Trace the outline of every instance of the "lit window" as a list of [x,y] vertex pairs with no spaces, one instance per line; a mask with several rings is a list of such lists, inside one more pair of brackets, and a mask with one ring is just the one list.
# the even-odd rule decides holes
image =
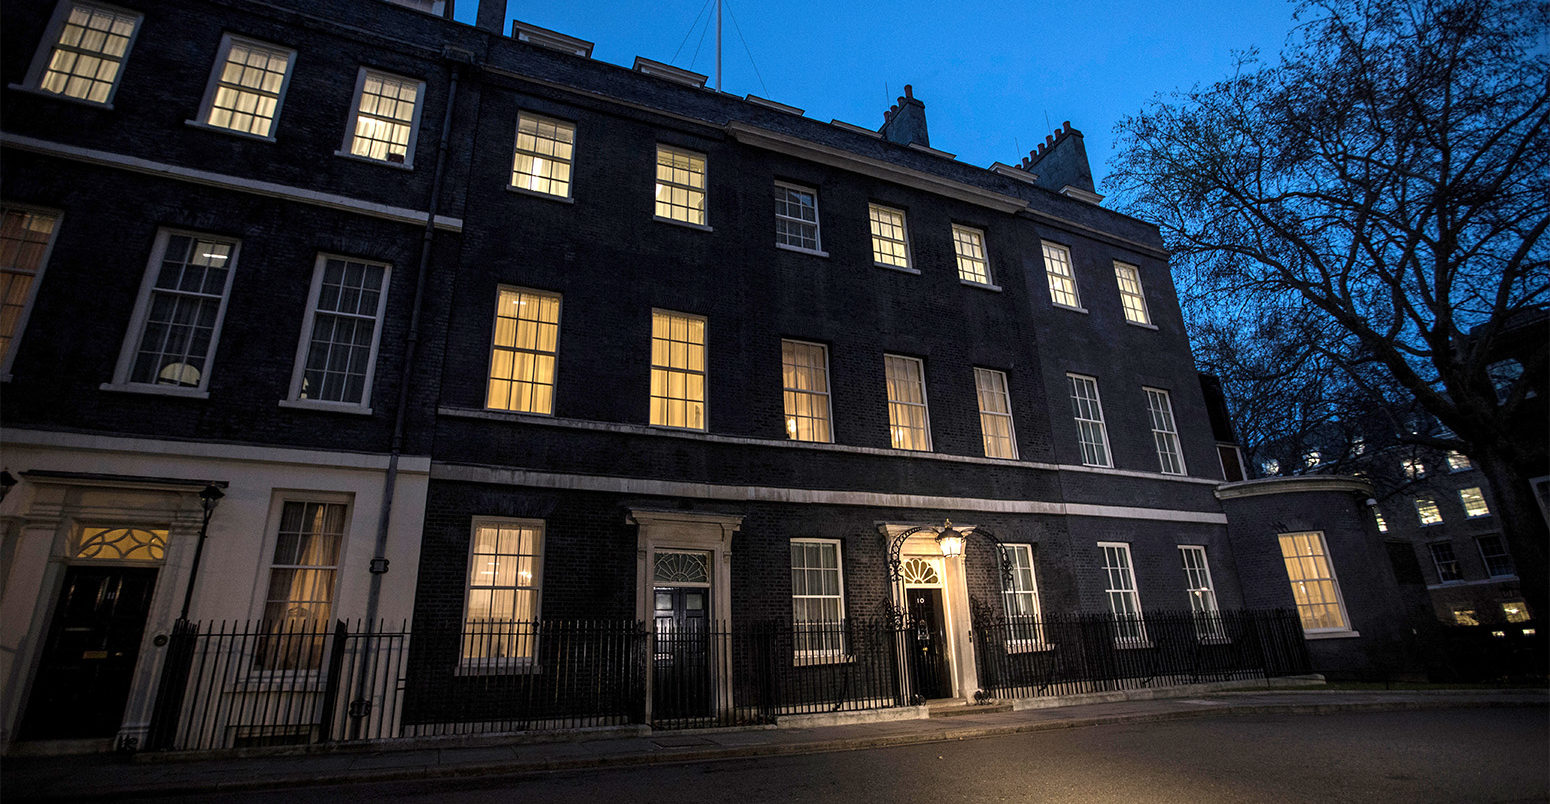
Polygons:
[[652,319],[651,409],[649,422],[653,425],[705,430],[706,320],[699,317],[665,311],[655,310]]
[[1414,502],[1420,525],[1424,526],[1442,523],[1443,519],[1435,500],[1428,498],[1416,498]]
[[822,345],[790,340],[782,340],[783,394],[785,429],[789,439],[801,441],[832,442],[830,426],[830,399],[826,348]]
[[575,132],[575,124],[520,111],[514,150],[514,157],[511,187],[561,198],[570,198]]
[[552,414],[561,296],[526,289],[500,288],[498,295],[494,328],[487,407],[529,413]]
[[295,53],[291,50],[227,35],[223,39],[202,109],[201,120],[205,125],[272,139]]
[[1048,283],[1052,302],[1057,305],[1077,309],[1081,307],[1073,270],[1070,252],[1067,247],[1051,243],[1044,242],[1042,248]]
[[795,627],[794,650],[799,657],[829,656],[838,657],[845,654],[843,577],[839,542],[835,540],[795,539],[790,542],[793,623]]
[[994,458],[1017,459],[1017,454],[1009,398],[1007,378],[1004,372],[976,367],[974,371],[985,455]]
[[1131,562],[1130,548],[1128,544],[1099,542],[1098,546],[1102,552],[1106,595],[1113,618],[1115,641],[1118,646],[1130,646],[1144,644],[1147,639]]
[[1264,475],[1269,476],[1274,476],[1280,474],[1280,465],[1278,460],[1274,459],[1268,459],[1262,462],[1261,468]]
[[1462,577],[1455,553],[1451,544],[1446,542],[1441,542],[1428,545],[1440,582],[1460,581]]
[[1463,626],[1476,626],[1480,625],[1478,619],[1476,610],[1472,608],[1464,608],[1454,608],[1452,612],[1455,624]]
[[320,254],[314,275],[291,394],[291,400],[325,403],[330,406],[344,405],[364,408],[368,405],[380,332],[380,323],[386,303],[388,266]]
[[1033,558],[1032,546],[1028,544],[1003,544],[1002,549],[1010,565],[1010,578],[1003,576],[1003,598],[1008,628],[1006,640],[1010,645],[1031,647],[1044,642]]
[[1402,471],[1406,478],[1411,479],[1417,479],[1425,476],[1425,468],[1424,464],[1421,460],[1414,458],[1402,459],[1401,465]]
[[1361,456],[1365,454],[1367,450],[1364,437],[1361,435],[1354,435],[1350,443],[1350,454],[1353,456]]
[[910,269],[910,262],[905,217],[902,211],[869,203],[869,217],[873,257],[876,264],[906,269]]
[[1204,639],[1225,639],[1225,631],[1219,613],[1205,548],[1201,546],[1179,546],[1181,560],[1186,579],[1186,590],[1194,617],[1197,637]]
[[1320,450],[1311,450],[1303,454],[1304,463],[1307,468],[1314,468],[1322,463],[1322,455]]
[[[1514,623],[1528,622],[1531,618],[1525,601],[1520,599],[1501,602],[1503,615],[1507,622]],[[1526,636],[1532,632],[1524,631]]]
[[1459,490],[1460,500],[1467,517],[1472,518],[1488,516],[1490,512],[1480,486]]
[[59,218],[55,213],[6,205],[0,208],[0,371],[8,372],[14,355],[14,346],[24,327],[52,246]]
[[775,210],[776,245],[800,250],[816,252],[821,251],[821,243],[815,191],[799,186],[776,182],[773,189]]
[[1467,456],[1457,451],[1449,451],[1447,455],[1447,461],[1450,471],[1464,471],[1472,468],[1472,462]]
[[923,376],[923,364],[919,359],[890,355],[885,355],[885,368],[891,441],[892,448],[925,451],[931,450],[928,413]]
[[1488,574],[1492,577],[1510,576],[1515,574],[1512,561],[1501,537],[1497,535],[1484,536],[1476,539],[1477,545]]
[[959,279],[965,281],[985,285],[992,285],[985,248],[983,231],[955,224],[952,228]]
[[1083,464],[1093,466],[1107,467],[1111,464],[1097,384],[1094,378],[1072,374],[1067,374],[1074,418],[1077,426]]
[[498,665],[507,662],[533,659],[540,600],[544,526],[541,521],[476,518],[472,525],[467,592],[460,657],[465,665]]
[[1346,629],[1348,622],[1333,568],[1329,560],[1323,534],[1318,532],[1279,534],[1280,546],[1295,602],[1305,633]]
[[416,123],[422,99],[424,84],[417,80],[399,77],[361,68],[355,93],[353,121],[347,134],[347,152],[352,155],[412,167],[417,130]]
[[1388,533],[1388,528],[1385,518],[1380,510],[1375,507],[1372,510],[1377,528],[1380,533]]
[[45,92],[99,104],[111,104],[141,18],[139,13],[88,3],[62,1],[57,8],[44,39],[48,45],[37,54],[29,74],[28,85]]
[[1151,324],[1141,283],[1138,267],[1115,261],[1114,267],[1125,319],[1131,323],[1146,325]]
[[1185,474],[1185,469],[1172,410],[1170,397],[1167,391],[1149,388],[1145,388],[1147,403],[1155,445],[1160,463],[1160,472],[1167,474]]
[[114,380],[118,385],[129,384],[204,391],[207,387],[210,363],[214,354],[237,261],[238,243],[232,240],[164,230],[158,234]]
[[655,201],[655,215],[659,218],[699,225],[706,225],[706,157],[702,154],[658,144],[657,151]]
[[320,669],[326,639],[331,631],[338,560],[346,526],[348,506],[342,503],[301,500],[283,500],[281,506],[271,565],[263,620],[267,633],[256,650],[255,663],[262,670]]

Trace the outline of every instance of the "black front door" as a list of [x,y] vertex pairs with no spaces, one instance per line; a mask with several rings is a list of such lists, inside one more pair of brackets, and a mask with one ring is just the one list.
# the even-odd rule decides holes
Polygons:
[[713,678],[709,652],[709,588],[657,587],[654,591],[654,610],[653,708],[654,720],[710,716],[713,691]]
[[50,626],[28,705],[22,733],[28,739],[61,739],[111,737],[117,733],[122,721],[157,574],[157,568],[70,565],[65,574],[64,586]]
[[934,588],[907,588],[907,595],[913,641],[912,667],[917,693],[928,699],[951,697],[951,681],[947,658],[942,590]]

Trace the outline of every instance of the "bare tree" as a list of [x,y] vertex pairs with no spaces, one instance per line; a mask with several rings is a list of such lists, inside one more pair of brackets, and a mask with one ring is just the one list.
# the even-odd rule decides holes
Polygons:
[[[1546,614],[1546,524],[1527,481],[1546,474],[1545,445],[1520,436],[1528,389],[1545,384],[1544,350],[1509,394],[1499,396],[1487,369],[1498,359],[1506,330],[1550,301],[1550,246],[1550,3],[1519,0],[1314,0],[1297,6],[1298,25],[1277,62],[1242,53],[1235,73],[1214,84],[1164,96],[1118,124],[1121,149],[1110,183],[1128,212],[1159,223],[1169,246],[1202,367],[1221,376],[1239,412],[1259,416],[1244,426],[1249,442],[1387,411],[1401,440],[1469,454],[1491,482],[1526,594],[1538,616]],[[1447,429],[1411,432],[1400,424],[1414,411],[1423,411]]]

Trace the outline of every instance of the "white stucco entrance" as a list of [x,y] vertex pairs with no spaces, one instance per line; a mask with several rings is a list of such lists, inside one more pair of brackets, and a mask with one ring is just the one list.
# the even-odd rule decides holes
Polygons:
[[[963,555],[949,558],[943,556],[936,540],[938,526],[932,525],[908,536],[899,548],[901,580],[891,584],[891,600],[896,610],[904,612],[907,618],[929,612],[934,605],[933,595],[940,594],[943,644],[940,655],[947,666],[947,697],[970,701],[979,687],[972,638],[969,596]],[[879,523],[879,529],[890,547],[905,532],[924,523]],[[973,529],[973,525],[955,525],[956,530],[966,534]]]

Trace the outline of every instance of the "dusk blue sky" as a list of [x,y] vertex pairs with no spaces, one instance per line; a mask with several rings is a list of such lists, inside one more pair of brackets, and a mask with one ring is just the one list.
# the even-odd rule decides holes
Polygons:
[[[741,96],[751,93],[804,109],[810,119],[835,119],[875,129],[907,82],[926,105],[931,145],[978,167],[1001,161],[1013,165],[1065,119],[1082,131],[1100,193],[1113,149],[1113,124],[1161,92],[1208,83],[1229,73],[1233,51],[1256,46],[1269,57],[1279,52],[1293,23],[1294,3],[1275,0],[1179,0],[1173,3],[1091,0],[908,2],[733,1],[723,29],[723,90]],[[715,77],[714,26],[700,39],[716,0],[622,0],[541,3],[510,0],[506,16],[596,43],[593,58],[628,67],[638,55]],[[456,18],[472,23],[476,0],[457,0]]]

